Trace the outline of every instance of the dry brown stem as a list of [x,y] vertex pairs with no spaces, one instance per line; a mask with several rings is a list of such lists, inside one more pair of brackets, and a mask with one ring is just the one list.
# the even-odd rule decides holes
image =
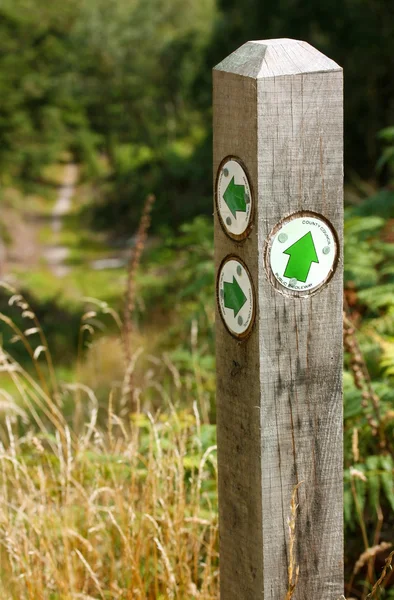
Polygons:
[[296,522],[298,505],[296,501],[298,489],[303,482],[300,482],[294,487],[291,500],[290,509],[290,517],[288,518],[289,536],[289,555],[288,578],[288,588],[285,600],[291,600],[297,585],[299,574],[299,565],[296,564],[295,548],[296,536]]
[[356,575],[370,559],[374,557],[379,553],[391,547],[392,543],[382,542],[375,546],[369,548],[361,554],[355,564],[353,571],[353,575]]
[[392,571],[392,562],[394,554],[393,550],[386,559],[385,561],[385,565],[382,571],[382,573],[380,577],[373,587],[372,591],[371,592],[366,598],[366,600],[370,598],[377,598],[376,594],[380,591],[380,587],[384,581],[386,577],[388,571]]
[[344,344],[345,350],[350,354],[350,370],[352,374],[355,385],[362,393],[362,405],[366,412],[366,417],[370,426],[372,434],[379,437],[380,447],[384,450],[387,446],[384,430],[382,423],[379,398],[373,389],[368,369],[363,355],[360,349],[355,333],[355,327],[350,318],[346,312],[347,306],[345,300],[345,310],[343,315],[344,331]]
[[151,194],[146,197],[136,237],[136,242],[131,252],[130,258],[127,271],[127,282],[124,303],[123,326],[122,336],[125,359],[125,379],[123,387],[127,396],[133,398],[132,389],[132,375],[130,371],[130,365],[132,361],[132,349],[131,340],[133,328],[132,318],[135,307],[136,294],[135,281],[136,276],[140,263],[142,254],[146,243],[147,235],[151,220],[151,212],[155,199],[155,195]]

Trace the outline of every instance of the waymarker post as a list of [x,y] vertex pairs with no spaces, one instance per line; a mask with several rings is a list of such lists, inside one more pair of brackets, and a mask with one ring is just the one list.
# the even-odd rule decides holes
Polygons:
[[[288,590],[289,569],[299,574],[293,600],[337,600],[343,592],[342,407],[343,124],[342,68],[305,42],[285,39],[246,43],[215,67],[213,75],[216,293],[217,315],[217,419],[219,480],[221,600],[284,600]],[[298,485],[296,500],[298,505],[294,535],[290,535],[288,521],[293,490]]]

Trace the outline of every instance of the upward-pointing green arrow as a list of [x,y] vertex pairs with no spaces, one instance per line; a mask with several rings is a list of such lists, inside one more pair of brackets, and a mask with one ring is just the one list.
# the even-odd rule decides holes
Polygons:
[[241,185],[235,184],[235,178],[233,177],[226,189],[223,195],[223,197],[229,209],[236,219],[236,211],[246,212],[245,190],[245,186]]
[[284,254],[290,255],[284,274],[285,277],[298,279],[297,280],[306,283],[312,262],[319,263],[319,262],[311,232],[310,231],[284,251]]
[[234,313],[235,318],[239,312],[242,308],[247,300],[247,299],[242,289],[238,283],[234,275],[232,283],[224,282],[224,304],[226,308],[233,309]]

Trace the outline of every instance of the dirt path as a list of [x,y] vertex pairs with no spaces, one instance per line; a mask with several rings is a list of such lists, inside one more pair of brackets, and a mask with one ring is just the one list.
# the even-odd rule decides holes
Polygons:
[[65,216],[71,212],[73,199],[75,192],[75,187],[78,180],[78,165],[71,163],[66,166],[63,183],[59,191],[58,197],[52,211],[51,220],[51,228],[54,235],[53,243],[45,248],[44,252],[44,256],[53,274],[57,277],[63,277],[69,273],[70,267],[64,263],[69,255],[69,248],[60,244],[60,233],[62,229]]

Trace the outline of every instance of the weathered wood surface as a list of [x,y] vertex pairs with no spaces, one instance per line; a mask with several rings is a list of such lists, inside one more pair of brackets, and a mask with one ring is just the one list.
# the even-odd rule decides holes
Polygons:
[[[239,342],[229,334],[217,313],[217,401],[220,523],[221,600],[283,600],[287,590],[289,554],[288,518],[293,487],[299,482],[296,536],[296,561],[301,571],[293,600],[337,600],[343,592],[342,458],[342,232],[343,211],[342,71],[338,65],[305,43],[292,40],[248,42],[214,69],[213,105],[214,115],[214,177],[223,158],[231,154],[239,157],[248,168],[256,205],[254,226],[247,240],[238,243],[226,236],[215,214],[215,256],[216,270],[226,255],[235,254],[245,262],[252,276],[257,296],[257,318],[252,334],[246,341]],[[264,258],[264,248],[270,232],[281,219],[299,210],[315,211],[326,217],[337,231],[340,249],[339,264],[331,281],[309,298],[292,297],[275,288],[268,279]]]

